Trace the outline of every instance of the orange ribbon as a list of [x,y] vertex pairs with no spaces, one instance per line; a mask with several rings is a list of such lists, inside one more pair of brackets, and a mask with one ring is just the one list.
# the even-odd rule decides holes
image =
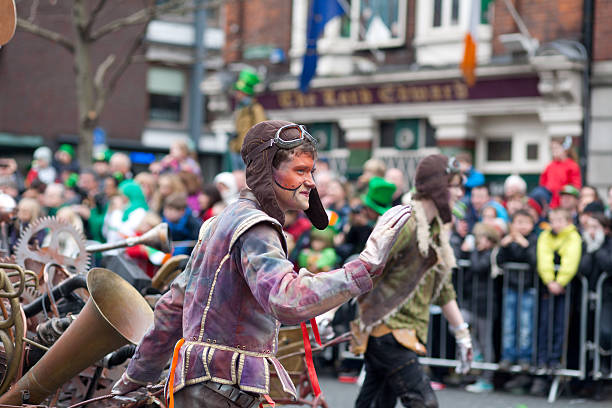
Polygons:
[[172,361],[170,369],[170,373],[168,381],[167,392],[167,402],[168,408],[174,408],[174,395],[173,397],[174,389],[174,379],[175,369],[177,365],[179,352],[181,347],[186,340],[182,337],[176,344],[174,349]]

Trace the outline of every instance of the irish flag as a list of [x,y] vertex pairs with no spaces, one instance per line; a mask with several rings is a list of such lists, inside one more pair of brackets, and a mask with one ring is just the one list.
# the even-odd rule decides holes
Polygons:
[[475,76],[475,70],[477,62],[477,31],[481,18],[481,0],[471,0],[471,6],[468,30],[465,36],[465,46],[463,59],[460,65],[465,81],[468,86],[474,85],[476,79]]

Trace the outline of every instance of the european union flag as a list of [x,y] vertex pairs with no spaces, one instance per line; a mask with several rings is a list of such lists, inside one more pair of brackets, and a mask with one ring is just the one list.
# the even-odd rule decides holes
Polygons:
[[317,51],[317,40],[323,32],[325,25],[334,17],[344,14],[344,9],[341,5],[338,0],[312,0],[308,21],[306,49],[303,60],[303,68],[300,80],[300,90],[304,93],[308,90],[310,81],[314,76],[316,72],[316,67],[318,58]]

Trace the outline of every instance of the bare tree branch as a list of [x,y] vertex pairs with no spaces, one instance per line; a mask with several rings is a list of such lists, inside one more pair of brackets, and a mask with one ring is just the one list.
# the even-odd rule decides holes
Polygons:
[[28,21],[21,18],[17,18],[17,26],[25,31],[38,36],[45,39],[58,44],[62,46],[72,53],[74,52],[74,45],[69,39],[58,33],[41,27]]
[[30,14],[27,20],[33,23],[36,18],[38,8],[39,4],[39,0],[33,0],[30,9]]
[[[133,61],[136,54],[143,44],[146,31],[145,27],[133,43],[126,56],[122,59],[110,78],[106,87],[103,86],[103,77],[105,72],[114,61],[114,55],[111,62],[107,62],[110,57],[101,64],[100,65],[96,73],[96,83],[98,79],[98,74],[100,74],[100,86],[96,85],[98,89],[96,100],[96,112],[99,117],[105,104],[107,98],[112,92],[116,86],[120,78]],[[109,67],[102,67],[106,63]]]
[[91,12],[88,23],[87,22],[86,28],[87,32],[89,32],[97,16],[102,9],[103,9],[107,2],[107,0],[99,0],[97,5],[95,7]]
[[98,67],[94,76],[94,85],[98,93],[102,92],[104,80],[104,77],[107,71],[113,64],[116,58],[115,54],[110,54]]
[[91,40],[95,41],[106,35],[125,27],[135,25],[147,23],[160,14],[172,12],[185,12],[196,9],[193,7],[184,7],[186,0],[171,0],[167,3],[141,9],[128,16],[113,21],[103,26],[93,33],[91,35]]

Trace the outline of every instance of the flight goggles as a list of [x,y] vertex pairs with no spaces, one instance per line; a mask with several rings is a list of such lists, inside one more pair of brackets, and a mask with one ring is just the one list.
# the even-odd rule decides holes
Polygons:
[[[264,143],[249,154],[249,157],[253,158],[260,153],[276,144],[279,148],[286,149],[291,149],[303,144],[306,140],[316,146],[317,146],[317,141],[306,129],[305,125],[293,124],[289,124],[279,128],[276,132],[274,138]],[[298,129],[298,137],[287,138],[288,136],[287,131],[293,129]]]

